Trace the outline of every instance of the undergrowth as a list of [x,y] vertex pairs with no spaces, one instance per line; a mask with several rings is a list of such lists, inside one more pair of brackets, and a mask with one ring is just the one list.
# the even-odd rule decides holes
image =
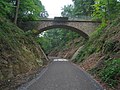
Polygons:
[[[120,57],[119,59],[120,51],[120,27],[119,29],[120,25],[120,18],[117,18],[117,19],[108,23],[108,25],[104,23],[99,26],[95,32],[91,35],[89,40],[86,43],[77,56],[73,62],[78,63],[84,62],[89,56],[93,54],[99,53],[103,56],[100,57],[106,57],[103,59],[99,59],[102,60],[98,62],[100,62],[98,66],[98,64],[93,68],[90,70],[91,75],[92,74],[96,74],[103,82],[107,83],[110,87],[115,88],[115,85],[116,87],[118,83],[120,83],[119,79],[120,75]],[[98,61],[97,59],[96,61]]]
[[109,86],[114,87],[116,86],[119,81],[118,82],[117,77],[120,77],[120,58],[118,59],[109,59],[104,62],[104,67],[101,67],[101,68],[98,73],[98,76],[102,78],[101,79],[105,82],[108,83]]
[[89,74],[90,72],[92,75],[96,74],[99,78],[101,78],[102,81],[106,83],[112,88],[116,87],[118,83],[120,83],[119,79],[120,75],[120,58],[116,59],[111,59],[107,57],[104,59],[104,61],[101,66],[93,68],[94,69],[89,70]]
[[99,52],[102,47],[102,45],[104,42],[104,41],[100,39],[101,34],[102,36],[103,30],[104,29],[106,28],[106,23],[102,23],[97,29],[90,37],[90,38],[86,43],[75,59],[74,62],[80,63],[81,62],[84,60],[86,60],[84,59],[93,53],[98,52]]
[[42,57],[44,57],[43,53],[41,51],[40,46],[36,43],[35,42],[33,37],[29,35],[25,35],[27,34],[19,28],[18,27],[8,20],[2,17],[0,17],[0,82],[6,80],[10,78],[12,78],[20,74],[27,73],[27,72],[37,68],[43,65]]

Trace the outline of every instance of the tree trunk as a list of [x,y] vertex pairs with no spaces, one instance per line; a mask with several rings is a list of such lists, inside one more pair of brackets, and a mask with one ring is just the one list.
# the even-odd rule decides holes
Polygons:
[[107,5],[108,13],[108,17],[110,14],[110,7],[109,9],[110,4],[109,0],[107,0]]
[[16,0],[16,7],[15,14],[14,23],[17,24],[18,13],[19,9],[20,0]]

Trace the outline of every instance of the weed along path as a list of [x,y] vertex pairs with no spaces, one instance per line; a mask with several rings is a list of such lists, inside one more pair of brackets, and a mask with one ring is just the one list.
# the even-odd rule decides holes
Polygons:
[[68,60],[64,59],[56,59],[50,64],[41,72],[37,78],[31,81],[25,85],[24,85],[17,90],[103,90],[103,88],[95,81],[91,77],[91,76],[82,70],[78,68],[70,62]]

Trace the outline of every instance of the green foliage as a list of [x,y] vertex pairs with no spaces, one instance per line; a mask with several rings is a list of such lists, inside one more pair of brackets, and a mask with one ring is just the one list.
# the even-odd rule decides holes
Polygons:
[[45,37],[41,37],[37,38],[36,42],[41,45],[43,50],[44,50],[47,55],[52,49],[51,47],[52,47],[51,43],[49,39]]
[[92,44],[90,45],[88,41],[86,45],[85,43],[85,45],[79,53],[75,59],[74,62],[80,63],[81,62],[87,57],[97,51],[97,49],[94,44],[93,46]]
[[94,0],[72,0],[74,4],[75,5],[68,5],[63,7],[62,10],[61,15],[65,17],[68,17],[74,19],[74,18],[87,19],[91,19],[91,16],[93,12],[93,8],[92,5],[94,4]]
[[66,16],[72,18],[81,18],[86,19],[85,16],[90,16],[86,18],[91,19],[90,17],[91,15],[92,19],[97,20],[99,20],[105,23],[106,23],[110,20],[116,19],[115,18],[120,16],[120,1],[116,0],[72,0],[74,4],[75,5],[71,5],[65,6],[61,9],[63,10],[61,14],[63,15],[61,16]]
[[75,16],[74,12],[75,14],[74,9],[73,5],[66,5],[68,6],[65,5],[62,9],[61,15],[64,17],[74,18]]
[[[45,11],[44,7],[41,2],[40,0],[20,0],[20,2],[18,14],[18,19],[19,21],[34,20],[40,19],[40,13],[44,11]],[[0,3],[0,15],[4,16],[6,18],[10,19],[12,22],[14,19],[15,15],[16,1],[17,0],[1,0]]]
[[90,43],[97,38],[98,38],[102,35],[103,31],[107,26],[107,23],[106,22],[102,22],[96,29],[97,30],[93,32],[90,36],[90,41],[89,39]]
[[40,18],[40,11],[41,13],[44,9],[44,7],[39,0],[21,0],[20,3],[19,15],[17,16],[19,16],[18,19],[21,20],[22,18],[23,21],[30,20],[36,20]]
[[74,4],[74,7],[75,15],[78,17],[82,15],[88,16],[92,16],[91,15],[93,11],[92,5],[94,5],[94,0],[73,0]]
[[67,47],[66,44],[67,42],[72,41],[76,38],[80,37],[80,35],[76,33],[69,30],[63,29],[58,28],[58,29],[49,30],[45,32],[43,32],[43,35],[42,33],[40,37],[37,37],[37,42],[41,44],[46,53],[50,53],[49,52],[57,47],[58,50],[61,50]]
[[98,75],[99,75],[104,82],[108,83],[109,86],[113,87],[117,85],[118,81],[116,78],[119,76],[120,76],[120,58],[118,59],[110,59],[104,62],[104,66],[105,65],[102,69],[101,68]]
[[95,0],[95,4],[93,6],[94,9],[93,14],[94,19],[96,19],[104,21],[105,19],[105,21],[108,20],[114,19],[118,16],[120,15],[120,2],[119,2],[116,0]]
[[[22,35],[24,39],[24,32],[15,26],[7,20],[3,18],[0,17],[0,37],[2,40],[1,44],[2,43],[6,43],[7,47],[9,47],[13,50],[15,50],[17,46],[21,45],[20,44],[19,41],[15,39],[18,35],[19,37],[21,35],[22,38]],[[17,28],[18,30],[19,31],[16,30]],[[20,32],[20,35],[19,34]]]
[[120,21],[120,17],[119,17],[116,19],[111,21],[112,24],[111,27],[116,26],[118,25]]
[[[85,45],[79,53],[75,59],[74,63],[75,62],[79,62],[77,63],[81,62],[87,57],[93,53],[98,52],[102,49],[104,41],[100,39],[101,34],[102,36],[103,30],[104,29],[106,28],[106,23],[102,23],[97,29],[95,32],[93,32],[89,39],[86,43]],[[97,41],[96,39],[97,37]]]
[[[120,57],[119,59],[120,52],[119,54],[120,50],[119,33],[120,31],[119,26],[120,28],[119,18],[118,18],[112,22],[111,20],[112,23],[107,26],[106,23],[102,23],[102,25],[100,25],[96,32],[95,32],[91,35],[89,40],[81,50],[76,58],[74,62],[75,62],[79,63],[83,61],[83,63],[85,59],[86,61],[88,57],[93,54],[96,55],[98,54],[96,53],[100,53],[103,57],[100,58],[99,61],[94,68],[90,70],[90,73],[95,74],[100,78],[101,78],[103,82],[107,83],[110,87],[114,88],[119,82],[118,79],[119,81],[120,73]],[[96,60],[97,62],[97,59]]]
[[13,8],[12,10],[12,5],[9,0],[0,0],[0,15],[2,16],[6,16],[4,17],[9,18],[11,16],[12,12]]
[[109,52],[114,52],[114,50],[116,46],[116,43],[117,45],[118,41],[113,41],[109,40],[111,41],[106,41],[103,47],[105,47],[103,49],[105,53],[109,53],[107,52],[111,53]]
[[[4,89],[9,88],[11,90],[17,86],[18,86],[22,83],[15,83],[17,82],[14,82],[18,80],[17,76],[23,77],[27,74],[33,72],[32,70],[35,70],[39,68],[43,65],[44,56],[39,45],[36,43],[35,42],[34,38],[29,35],[30,36],[26,36],[26,33],[19,28],[15,25],[9,21],[5,19],[6,18],[0,16],[0,90],[6,90]],[[11,87],[12,86],[14,87]]]
[[[117,33],[119,32],[117,30],[113,31],[114,30],[110,31],[109,29],[106,33],[105,29],[107,29],[107,24],[103,22],[97,29],[94,33],[91,34],[93,35],[91,35],[89,40],[87,41],[85,45],[79,53],[75,59],[74,63],[75,62],[79,62],[78,63],[83,61],[84,60],[90,55],[93,53],[101,52],[101,51],[106,54],[113,53],[115,53],[119,51],[119,49],[115,49],[119,46],[119,41],[113,40],[109,38],[109,40],[106,40],[109,33],[111,35],[113,32],[113,36]],[[119,22],[118,21],[120,20],[118,19],[114,21],[113,24],[112,22],[110,26],[111,28],[116,24],[114,24],[115,22],[115,21]],[[118,23],[117,24],[115,25],[118,25]]]

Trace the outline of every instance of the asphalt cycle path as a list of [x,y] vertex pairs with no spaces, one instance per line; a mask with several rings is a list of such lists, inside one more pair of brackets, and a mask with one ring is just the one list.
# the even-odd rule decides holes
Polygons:
[[21,88],[17,89],[20,90],[103,90],[103,89],[90,75],[81,69],[77,67],[73,64],[65,59],[56,59],[51,63],[40,73],[38,77],[30,82],[25,86]]

